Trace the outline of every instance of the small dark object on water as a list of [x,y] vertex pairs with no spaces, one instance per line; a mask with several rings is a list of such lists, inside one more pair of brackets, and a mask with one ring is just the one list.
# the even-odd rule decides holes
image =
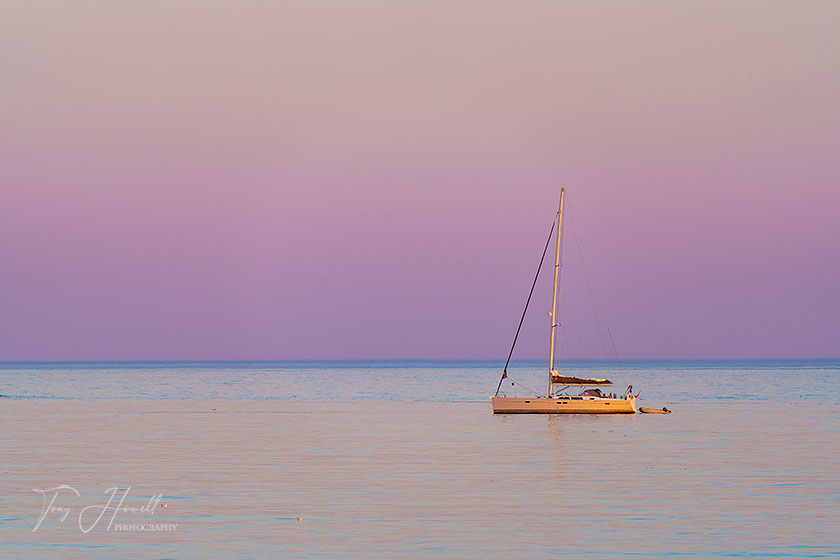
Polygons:
[[660,410],[661,409],[653,409],[644,407],[640,407],[639,410],[643,413],[650,413],[669,414],[673,412],[666,408],[668,407],[664,407]]

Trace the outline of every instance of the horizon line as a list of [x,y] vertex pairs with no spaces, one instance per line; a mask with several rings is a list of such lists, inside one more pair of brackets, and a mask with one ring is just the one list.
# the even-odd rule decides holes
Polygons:
[[[46,359],[0,360],[0,364],[47,363],[233,363],[256,362],[384,362],[395,361],[418,362],[504,362],[505,358],[401,358],[264,358],[220,359]],[[809,361],[840,360],[840,357],[828,356],[820,357],[763,357],[741,358],[677,358],[673,357],[669,358],[627,358],[623,359],[609,358],[564,358],[559,361],[574,362],[611,362],[620,364],[624,362],[667,361]],[[544,357],[538,358],[519,358],[511,361],[511,365],[517,361],[546,361]]]

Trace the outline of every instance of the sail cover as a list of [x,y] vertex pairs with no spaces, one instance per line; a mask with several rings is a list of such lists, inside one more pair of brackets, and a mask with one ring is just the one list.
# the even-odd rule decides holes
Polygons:
[[552,373],[551,378],[552,383],[567,385],[612,385],[611,381],[607,379],[595,378],[582,378],[562,376]]

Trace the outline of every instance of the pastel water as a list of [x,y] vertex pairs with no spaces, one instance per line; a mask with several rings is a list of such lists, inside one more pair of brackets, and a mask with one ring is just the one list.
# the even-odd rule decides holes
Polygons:
[[[498,379],[498,362],[322,362],[2,364],[0,368],[2,466],[0,472],[0,558],[547,558],[551,557],[626,558],[840,558],[840,360],[748,362],[634,362],[622,365],[570,363],[569,368],[613,378],[619,391],[632,382],[643,406],[669,406],[675,414],[622,416],[492,416],[488,399]],[[126,503],[137,507],[159,493],[166,508],[157,507],[153,515],[117,512],[115,522],[177,524],[173,532],[117,532],[103,520],[87,533],[79,531],[78,510],[107,501],[106,489],[131,486]],[[35,532],[43,501],[34,488],[47,489],[65,484],[82,495],[61,494],[56,503],[75,508],[65,521],[50,513]],[[545,363],[521,361],[511,376],[527,386],[542,389]]]

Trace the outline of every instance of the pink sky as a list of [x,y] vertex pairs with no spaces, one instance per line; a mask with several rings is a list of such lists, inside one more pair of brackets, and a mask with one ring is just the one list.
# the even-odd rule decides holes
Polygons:
[[[840,4],[833,2],[604,3],[576,2],[166,2],[2,2],[0,13],[0,360],[46,359],[505,358],[563,183],[583,244],[602,325],[609,326],[622,358],[840,357],[840,35]],[[544,357],[550,283],[542,282],[520,344],[520,357]],[[583,317],[588,297],[568,251],[569,306]],[[586,354],[599,357],[599,341],[580,322]]]

